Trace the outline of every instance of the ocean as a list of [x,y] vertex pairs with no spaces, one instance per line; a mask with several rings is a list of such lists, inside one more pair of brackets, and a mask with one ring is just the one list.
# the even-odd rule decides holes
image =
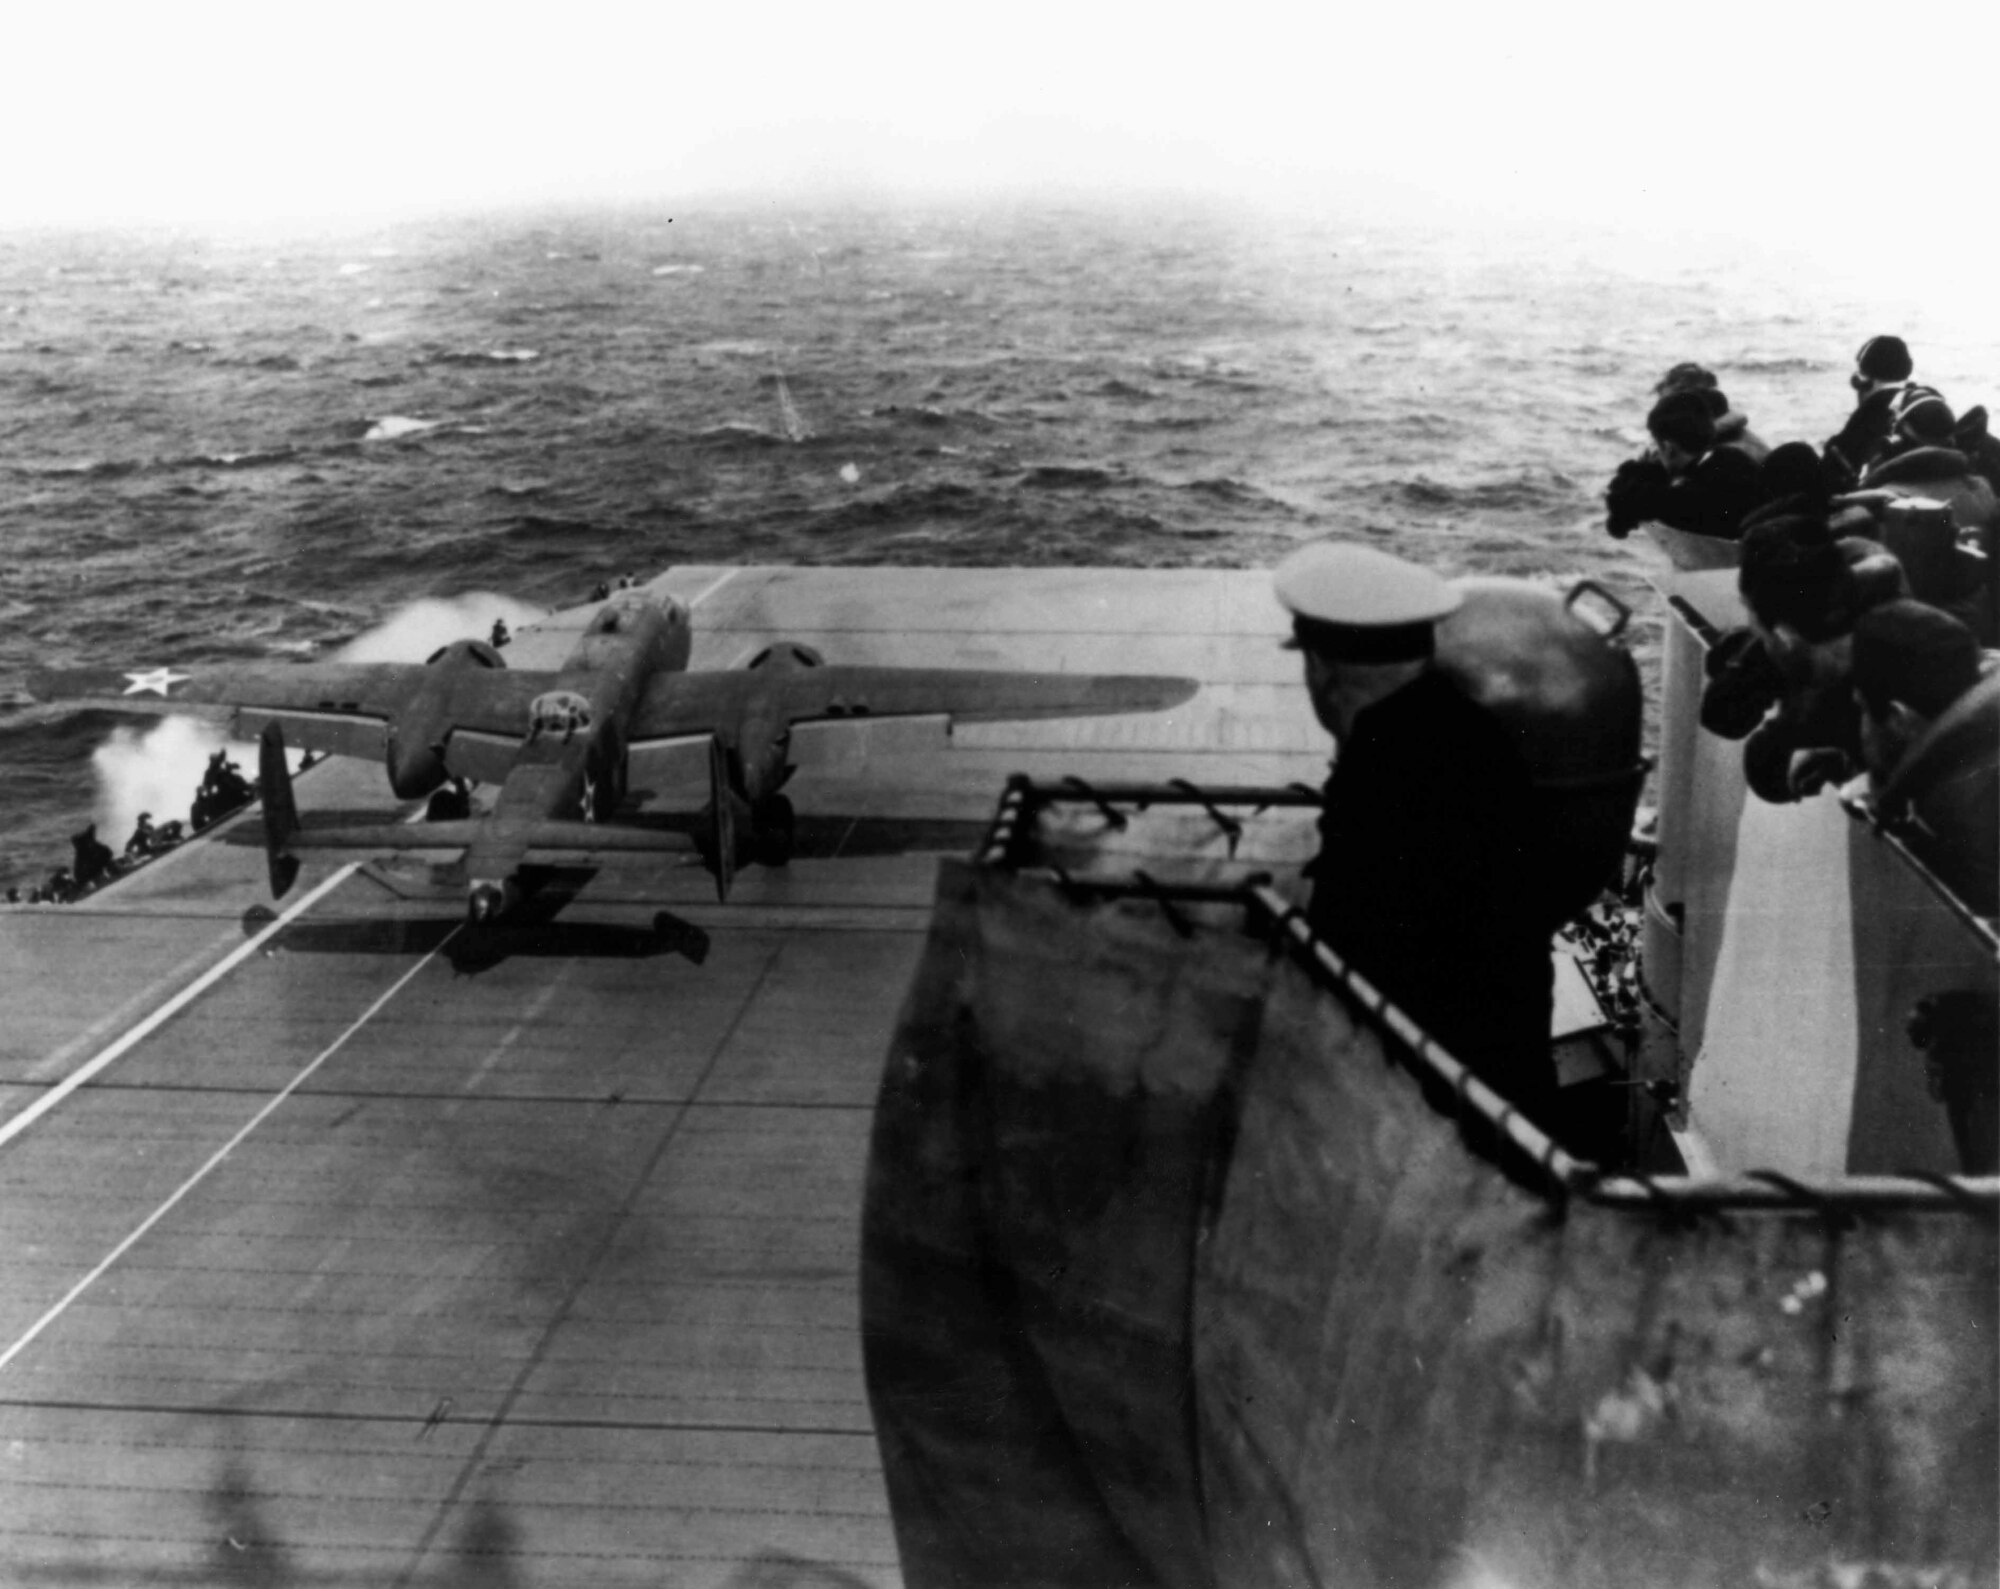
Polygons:
[[1637,244],[1610,234],[1256,213],[1207,202],[886,205],[822,209],[745,203],[443,219],[289,238],[174,233],[0,234],[0,477],[7,482],[0,606],[0,885],[35,883],[69,858],[68,835],[92,819],[117,847],[137,807],[181,815],[210,742],[186,725],[28,712],[22,675],[34,663],[149,667],[230,659],[423,654],[439,638],[581,600],[598,581],[683,563],[1265,566],[1317,535],[1363,538],[1442,570],[1598,581],[1636,609],[1631,641],[1650,683],[1658,660],[1657,552],[1601,531],[1601,491],[1616,463],[1640,449],[1652,384],[1674,362],[1706,362],[1766,440],[1824,439],[1842,422],[1854,347],[1877,331],[1906,335],[1925,377],[1961,405],[1992,400],[2000,332],[1790,253]]

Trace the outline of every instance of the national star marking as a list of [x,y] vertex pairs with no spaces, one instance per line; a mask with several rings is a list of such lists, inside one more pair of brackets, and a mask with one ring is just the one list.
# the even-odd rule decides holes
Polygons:
[[167,668],[160,668],[149,672],[124,674],[130,683],[123,693],[129,695],[152,691],[165,698],[174,684],[186,681],[191,675],[177,674]]

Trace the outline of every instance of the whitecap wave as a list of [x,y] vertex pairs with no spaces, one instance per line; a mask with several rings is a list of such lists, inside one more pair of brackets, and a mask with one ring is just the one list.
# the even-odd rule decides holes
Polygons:
[[438,428],[444,422],[419,419],[407,416],[390,415],[370,420],[361,439],[365,441],[393,440]]

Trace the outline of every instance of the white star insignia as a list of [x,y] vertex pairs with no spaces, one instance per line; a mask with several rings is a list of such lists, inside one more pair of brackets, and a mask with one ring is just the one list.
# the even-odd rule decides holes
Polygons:
[[173,685],[186,680],[192,676],[173,672],[167,668],[160,668],[149,672],[124,674],[130,682],[123,693],[129,695],[152,691],[164,697],[168,696]]

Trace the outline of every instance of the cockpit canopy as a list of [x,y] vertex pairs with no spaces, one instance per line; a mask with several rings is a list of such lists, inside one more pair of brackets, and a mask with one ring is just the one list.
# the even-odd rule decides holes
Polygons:
[[621,592],[602,606],[592,617],[585,630],[585,634],[594,636],[617,635],[630,631],[637,615],[648,606],[647,600],[637,592]]
[[530,734],[559,734],[566,737],[580,731],[588,730],[591,724],[591,708],[587,699],[575,691],[549,691],[535,698],[530,707]]

